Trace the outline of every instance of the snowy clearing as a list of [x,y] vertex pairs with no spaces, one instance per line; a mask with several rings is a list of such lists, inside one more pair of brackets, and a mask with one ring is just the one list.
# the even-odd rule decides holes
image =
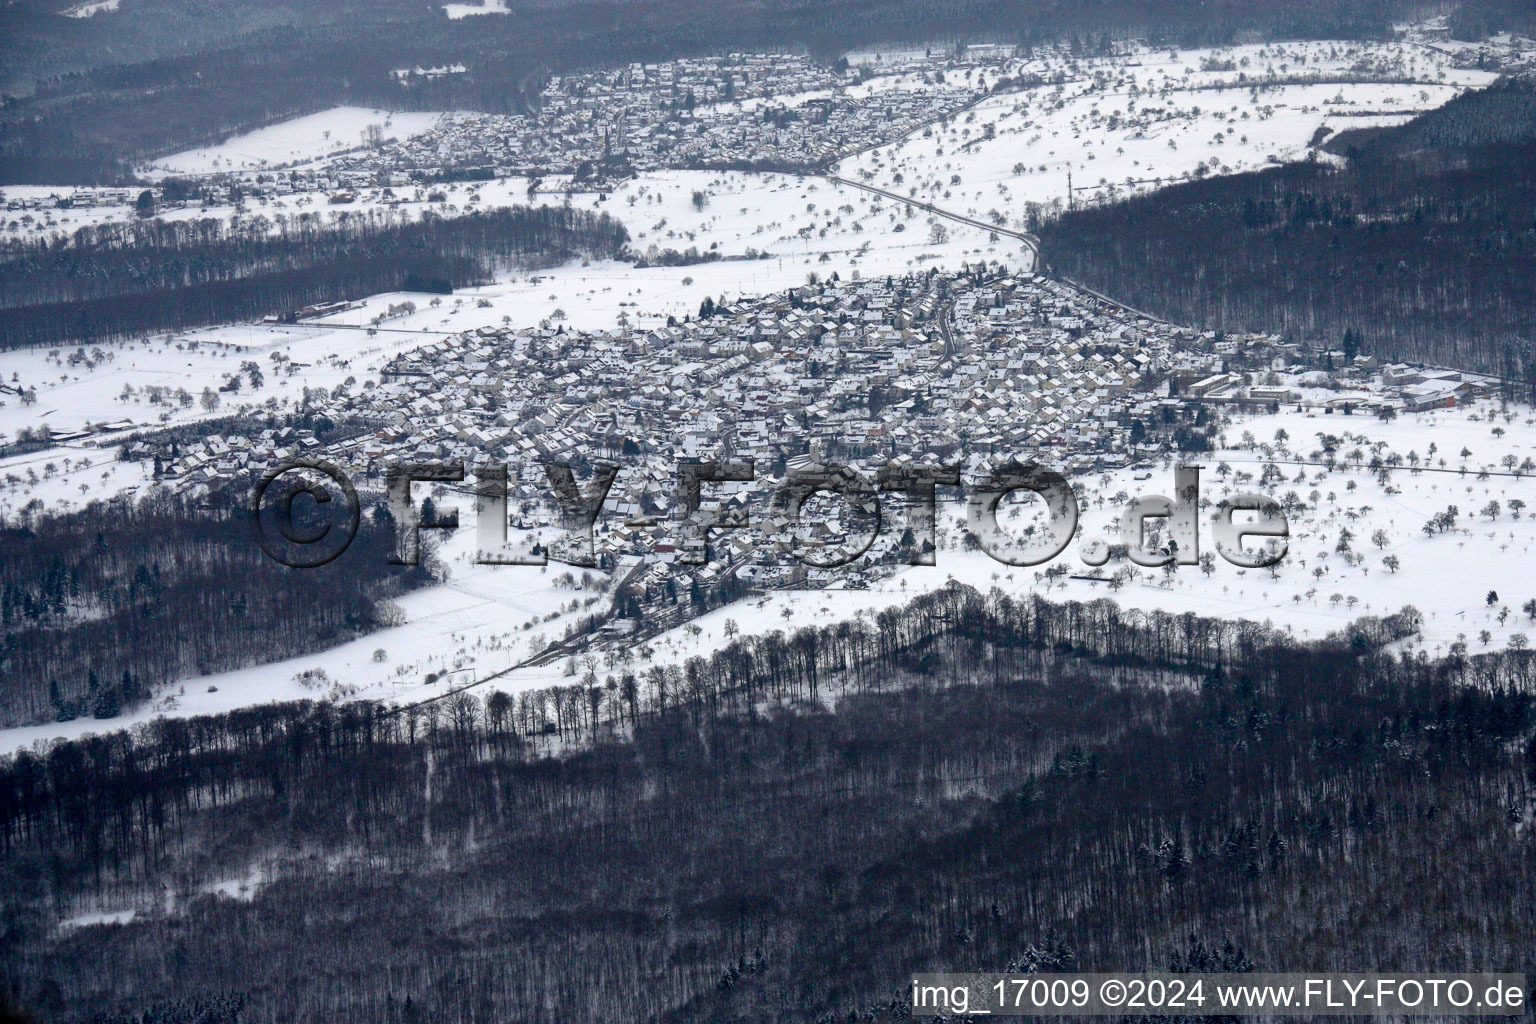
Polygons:
[[444,14],[451,20],[457,20],[468,16],[492,14],[507,14],[511,12],[507,0],[481,0],[475,3],[449,3],[443,5]]
[[281,122],[228,140],[218,145],[181,152],[153,162],[143,171],[150,177],[183,174],[202,174],[274,168],[305,162],[369,144],[370,129],[377,128],[381,140],[409,137],[429,129],[441,115],[434,113],[399,112],[344,106]]
[[90,0],[90,2],[80,3],[60,12],[62,16],[79,19],[92,17],[98,13],[117,11],[121,0]]

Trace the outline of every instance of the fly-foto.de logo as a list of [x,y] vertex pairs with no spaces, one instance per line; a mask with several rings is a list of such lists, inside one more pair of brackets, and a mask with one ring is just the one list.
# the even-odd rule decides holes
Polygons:
[[[848,565],[866,555],[884,527],[882,494],[904,496],[909,565],[935,565],[938,488],[962,486],[959,468],[892,464],[878,469],[873,480],[852,466],[825,462],[790,472],[771,490],[757,489],[778,529],[798,539],[789,553],[804,565],[825,569]],[[327,564],[345,552],[360,528],[361,508],[356,486],[338,466],[321,459],[291,459],[272,466],[253,491],[252,508],[261,549],[284,566],[309,569]],[[967,489],[965,518],[978,548],[1000,563],[1020,567],[1039,566],[1060,556],[1079,534],[1078,494],[1061,473],[1030,463],[1008,462]],[[509,535],[509,470],[503,463],[475,469],[476,562],[497,565],[545,565],[552,559],[579,566],[598,565],[594,530],[621,466],[606,462],[593,466],[584,485],[570,463],[544,463],[545,500],[564,535],[557,555],[535,537]],[[754,522],[741,486],[761,484],[753,460],[680,460],[674,473],[675,498],[669,515],[626,520],[633,529],[669,528],[676,561],[694,566],[709,562],[711,537],[721,531],[750,529]],[[1140,567],[1199,564],[1201,557],[1199,466],[1181,465],[1174,468],[1171,494],[1135,497],[1119,516],[1119,553]],[[1234,494],[1215,503],[1207,525],[1217,555],[1239,568],[1267,568],[1286,555],[1289,525],[1278,501],[1260,494]],[[391,564],[418,565],[422,529],[455,530],[461,525],[457,508],[417,507],[412,494],[413,484],[464,482],[464,463],[403,463],[386,471],[386,506],[395,531]],[[848,526],[831,545],[804,537],[805,507],[813,496],[827,496],[846,505]],[[1029,500],[1043,520],[1025,530],[1011,530],[999,521],[999,507],[1013,494]],[[1085,539],[1076,553],[1089,566],[1105,565],[1117,551],[1102,539]],[[712,500],[709,489],[722,485],[734,488],[731,501]],[[315,515],[333,507],[339,493],[341,515]]]

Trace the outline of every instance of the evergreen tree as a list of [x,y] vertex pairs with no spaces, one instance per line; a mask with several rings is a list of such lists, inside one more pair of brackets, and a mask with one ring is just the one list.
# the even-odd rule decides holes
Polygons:
[[120,711],[118,695],[115,687],[102,687],[96,694],[93,703],[93,716],[97,719],[108,719],[117,717]]
[[120,688],[122,702],[130,707],[147,698],[148,694],[138,681],[134,678],[130,670],[125,667]]

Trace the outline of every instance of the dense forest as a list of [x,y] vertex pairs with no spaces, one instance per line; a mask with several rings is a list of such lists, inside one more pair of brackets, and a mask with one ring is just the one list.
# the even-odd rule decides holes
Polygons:
[[561,261],[575,255],[614,257],[629,239],[623,225],[608,216],[564,207],[508,207],[444,218],[428,213],[416,221],[367,212],[326,222],[308,213],[274,223],[262,217],[236,222],[215,218],[186,221],[156,220],[88,226],[65,238],[0,245],[0,349],[65,342],[84,343],[119,340],[150,332],[291,312],[313,303],[354,298],[394,290],[450,289],[489,281],[496,270],[510,263]]
[[0,681],[0,727],[92,716],[105,719],[167,692],[166,687],[180,678],[260,663],[330,646],[389,624],[395,615],[389,599],[433,579],[430,561],[417,568],[391,566],[392,524],[383,516],[363,516],[362,528],[346,554],[321,569],[299,570],[282,567],[262,553],[245,503],[249,493],[197,505],[162,490],[138,500],[123,498],[93,503],[81,511],[54,514],[32,506],[12,521],[0,521]]
[[[527,107],[549,73],[706,53],[787,48],[832,55],[854,46],[908,42],[926,44],[988,40],[1030,43],[1073,41],[1090,48],[1133,36],[1160,43],[1211,45],[1247,38],[1380,38],[1423,6],[1406,0],[1106,0],[824,0],[818,3],[777,0],[747,5],[734,0],[646,0],[642,2],[557,2],[520,6],[515,17],[446,18],[438,4],[347,0],[285,0],[235,5],[138,0],[131,17],[59,18],[49,0],[20,0],[0,9],[0,65],[10,98],[0,105],[0,183],[92,184],[126,180],[135,161],[219,140],[236,132],[349,101],[398,109],[510,111]],[[1462,5],[1468,30],[1486,31],[1532,22],[1528,6],[1504,0],[1470,0]],[[390,77],[395,68],[463,63],[469,72],[406,88]]]
[[1517,377],[1536,390],[1536,293],[1529,285],[1536,277],[1536,80],[1508,80],[1468,94],[1401,127],[1344,134],[1329,145],[1344,166],[1327,159],[1180,185],[1146,196],[1070,212],[1039,227],[1047,258],[1056,270],[1148,311],[1211,329],[1276,331],[1303,342],[1339,347],[1350,330],[1382,358],[1438,362]]
[[[1388,653],[1385,644],[1418,628],[1412,610],[1308,646],[1256,625],[990,595],[955,586],[869,619],[738,641],[710,657],[633,675],[618,664],[605,682],[480,699],[470,692],[399,711],[368,704],[269,706],[21,752],[0,764],[0,981],[42,1020],[101,1022],[290,1022],[878,1021],[907,1019],[906,975],[917,970],[1531,970],[1536,931],[1533,836],[1536,706],[1530,653],[1438,662]],[[129,911],[118,923],[59,925],[83,914]]]

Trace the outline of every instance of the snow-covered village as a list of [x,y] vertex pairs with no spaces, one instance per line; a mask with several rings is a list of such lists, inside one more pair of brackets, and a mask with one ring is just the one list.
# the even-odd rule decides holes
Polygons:
[[[1410,547],[1519,546],[1533,446],[1521,441],[1531,411],[1498,374],[1385,360],[1350,337],[1299,340],[1284,333],[1220,332],[1160,319],[1049,271],[1029,230],[1043,208],[1104,202],[1133,184],[1088,179],[1104,128],[1125,140],[1106,160],[1172,181],[1303,155],[1336,125],[1399,123],[1536,56],[1522,39],[1456,48],[1418,28],[1393,45],[1293,44],[1181,53],[1131,48],[1113,57],[991,46],[851,55],[830,67],[802,57],[739,54],[550,80],[537,119],[404,116],[405,139],[372,122],[341,154],[324,155],[349,122],[312,115],[258,158],[254,141],[157,162],[194,201],[148,198],[157,219],[210,215],[247,230],[292,217],[347,220],[354,212],[279,213],[306,188],[408,219],[518,200],[618,210],[633,232],[623,262],[582,260],[443,294],[353,295],[240,324],[13,353],[0,413],[11,455],[0,464],[0,512],[11,517],[164,491],[197,500],[244,489],[286,458],[326,459],[380,494],[390,465],[434,462],[465,467],[463,483],[417,486],[437,504],[473,504],[478,468],[511,465],[511,528],[547,534],[555,521],[542,466],[618,464],[577,601],[554,594],[512,627],[493,616],[425,644],[414,638],[385,666],[362,658],[413,624],[274,666],[238,670],[243,686],[184,679],[135,717],[270,699],[313,670],[350,678],[349,694],[411,700],[434,665],[455,665],[512,687],[543,685],[580,650],[644,650],[678,659],[717,640],[693,621],[781,621],[730,611],[740,601],[773,608],[786,591],[833,591],[817,615],[853,614],[983,570],[953,489],[933,542],[956,557],[918,559],[899,499],[886,498],[895,520],[851,564],[819,569],[800,555],[844,543],[856,528],[850,506],[814,500],[821,518],[801,525],[771,507],[775,479],[835,464],[875,479],[882,469],[956,467],[969,483],[1008,459],[1067,473],[1090,512],[1082,529],[1112,532],[1127,492],[1157,490],[1176,462],[1205,467],[1204,508],[1235,492],[1265,488],[1293,517],[1289,559],[1272,570],[1155,572],[1125,562],[1083,567],[1072,550],[1028,572],[993,564],[986,586],[1111,595],[1127,604],[1239,614],[1315,637],[1410,604],[1425,618],[1415,641],[1438,653],[1523,642],[1517,566],[1499,603],[1451,586],[1416,592]],[[750,458],[762,479],[715,485],[703,508],[740,512],[750,526],[719,534],[704,565],[679,548],[676,461]],[[9,191],[16,231],[112,224],[131,193],[60,196]],[[440,535],[449,590],[472,567],[468,519],[460,537]],[[1035,166],[996,159],[1024,141],[1077,150]],[[87,719],[12,730],[12,745],[93,728]],[[1247,101],[1225,112],[1181,104],[1206,93]],[[291,413],[333,425],[327,432],[273,425]],[[1452,530],[1422,531],[1451,505],[1464,510]],[[808,164],[805,172],[724,170],[754,164]],[[1429,423],[1457,438],[1414,440]],[[455,181],[465,167],[486,167],[486,177]],[[869,126],[828,121],[839,110]],[[423,169],[449,171],[423,187]]]

